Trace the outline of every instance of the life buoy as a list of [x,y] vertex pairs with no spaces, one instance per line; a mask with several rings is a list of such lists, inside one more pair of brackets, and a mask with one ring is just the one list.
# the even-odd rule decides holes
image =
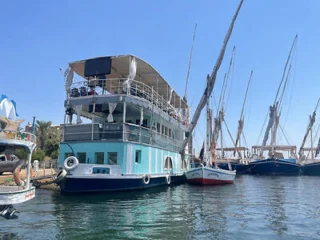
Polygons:
[[54,181],[55,183],[59,183],[64,179],[67,174],[67,171],[64,169],[61,170],[61,172],[60,170],[56,176],[55,180]]
[[146,175],[143,175],[142,179],[143,183],[147,185],[148,183],[149,185],[150,179],[150,175],[148,174],[144,174]]
[[171,176],[170,175],[166,175],[166,183],[169,184],[171,183]]
[[74,156],[69,156],[69,157],[65,159],[64,164],[64,168],[68,171],[73,169],[77,167],[76,166],[79,164],[79,160]]

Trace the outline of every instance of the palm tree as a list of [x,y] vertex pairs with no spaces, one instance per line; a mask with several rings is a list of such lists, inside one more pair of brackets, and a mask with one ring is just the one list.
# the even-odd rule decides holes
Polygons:
[[47,141],[48,137],[48,133],[52,123],[51,121],[41,121],[37,120],[36,123],[37,123],[36,130],[35,134],[36,134],[38,142],[37,140],[37,142],[40,149],[44,149],[45,143]]

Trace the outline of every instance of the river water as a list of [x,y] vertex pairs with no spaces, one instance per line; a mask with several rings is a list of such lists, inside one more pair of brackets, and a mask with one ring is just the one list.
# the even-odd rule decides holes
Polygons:
[[58,193],[52,191],[40,189],[36,191],[36,198],[23,204],[16,206],[20,212],[19,219],[15,220],[0,219],[0,239],[148,239],[289,239],[320,239],[320,178],[303,176],[293,177],[237,176],[235,183],[231,185],[221,186],[191,186],[186,184],[170,187],[162,187],[144,191],[75,196],[62,196]]

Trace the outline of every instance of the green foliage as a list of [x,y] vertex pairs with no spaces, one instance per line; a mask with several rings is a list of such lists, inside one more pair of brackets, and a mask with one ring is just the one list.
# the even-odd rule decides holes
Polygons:
[[52,159],[58,159],[59,152],[57,151],[59,150],[56,150],[52,152],[50,156]]
[[37,124],[35,133],[37,137],[37,142],[38,146],[40,149],[44,149],[45,142],[46,142],[48,138],[48,134],[50,127],[52,123],[51,121],[44,121],[36,120]]
[[45,144],[44,150],[46,155],[47,156],[51,156],[52,153],[56,151],[58,151],[59,147],[59,142],[55,139],[48,139],[46,143]]
[[39,149],[37,149],[37,150],[33,152],[32,156],[32,160],[36,160],[43,161],[45,157],[45,152],[43,150]]
[[28,160],[26,159],[28,159],[28,151],[25,149],[16,149],[14,154],[20,159]]
[[44,151],[44,152],[46,156],[50,156],[52,158],[57,158],[59,146],[59,144],[61,140],[61,132],[59,128],[53,127],[51,126],[52,122],[50,121],[42,121],[38,120],[37,122],[36,129],[35,133],[37,137],[37,147]]

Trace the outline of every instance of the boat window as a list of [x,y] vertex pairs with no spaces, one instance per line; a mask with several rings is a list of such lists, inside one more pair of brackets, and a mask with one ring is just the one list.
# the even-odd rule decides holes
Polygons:
[[171,157],[166,157],[164,167],[164,169],[169,170],[173,169],[172,168],[172,161]]
[[106,168],[94,167],[92,171],[93,174],[110,174],[110,168]]
[[95,155],[95,164],[104,164],[104,152],[96,152]]
[[143,119],[143,121],[142,126],[147,128],[148,126],[148,120],[147,119]]
[[157,123],[157,132],[160,133],[160,123]]
[[164,125],[161,126],[162,128],[161,134],[164,135],[165,131],[165,129]]
[[112,165],[116,165],[117,163],[117,152],[108,152],[108,164]]
[[170,128],[169,129],[169,137],[173,136],[172,135],[172,132]]
[[77,157],[79,161],[79,163],[86,163],[86,152],[78,152],[77,155]]
[[168,129],[169,128],[165,127],[165,135],[168,136]]
[[185,159],[182,160],[181,170],[186,170],[187,168],[187,163]]
[[136,150],[135,157],[135,162],[137,163],[141,163],[141,150]]

